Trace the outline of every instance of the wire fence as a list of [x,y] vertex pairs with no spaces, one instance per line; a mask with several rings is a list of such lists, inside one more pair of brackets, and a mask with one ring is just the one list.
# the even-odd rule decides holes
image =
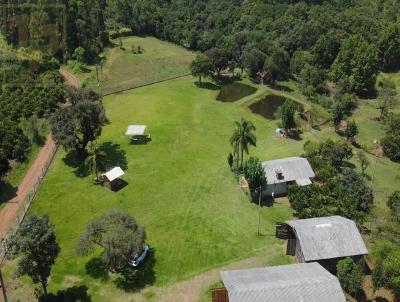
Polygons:
[[178,75],[155,81],[151,81],[143,84],[128,86],[124,88],[120,89],[115,89],[107,90],[102,92],[100,88],[100,91],[99,91],[102,96],[106,96],[120,93],[139,88],[153,85],[169,81],[181,78],[190,76],[192,74],[190,73],[183,73],[185,74]]
[[17,216],[14,223],[9,227],[3,239],[0,243],[0,267],[1,267],[5,259],[7,252],[7,248],[5,244],[8,238],[14,234],[15,234],[18,228],[24,219],[31,205],[42,182],[51,164],[58,149],[57,145],[54,145],[47,160],[46,161],[34,185],[24,200],[23,205],[19,208]]

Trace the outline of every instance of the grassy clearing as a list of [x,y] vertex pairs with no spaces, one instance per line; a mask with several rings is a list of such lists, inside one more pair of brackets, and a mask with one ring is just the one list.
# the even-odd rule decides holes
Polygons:
[[[110,208],[123,208],[136,217],[138,221],[146,226],[149,244],[154,248],[155,254],[154,276],[156,285],[164,285],[232,261],[257,254],[260,250],[272,252],[282,248],[282,242],[274,238],[275,223],[292,217],[288,204],[279,204],[262,209],[262,232],[273,236],[257,237],[257,206],[249,202],[236,184],[226,162],[226,158],[230,148],[228,141],[233,129],[233,122],[243,116],[252,120],[256,123],[259,146],[251,151],[264,159],[300,154],[302,149],[302,142],[281,140],[274,137],[275,126],[240,106],[215,101],[217,91],[196,88],[193,78],[188,77],[107,97],[104,101],[110,124],[105,127],[101,139],[102,143],[108,144],[108,153],[114,164],[125,166],[128,186],[115,194],[92,184],[91,177],[79,178],[74,173],[74,168],[64,164],[65,152],[59,152],[30,212],[40,214],[48,213],[56,228],[62,251],[52,273],[51,290],[59,290],[77,284],[87,285],[94,301],[101,301],[122,293],[111,280],[103,282],[89,276],[85,270],[85,265],[91,258],[78,258],[75,253],[75,246],[78,236],[88,222]],[[130,145],[124,134],[127,125],[132,123],[147,124],[153,140],[149,145]]]
[[[92,184],[92,177],[79,178],[76,174],[76,168],[68,164],[68,156],[64,151],[59,152],[43,184],[31,210],[31,214],[49,214],[51,221],[55,224],[62,251],[52,272],[50,290],[54,292],[75,286],[85,286],[93,301],[104,301],[108,300],[133,301],[132,295],[120,288],[116,276],[97,278],[90,275],[84,266],[99,254],[81,258],[76,256],[75,247],[78,237],[88,222],[110,208],[121,208],[132,214],[138,221],[146,226],[148,242],[153,249],[153,273],[147,277],[150,285],[164,286],[219,266],[255,255],[266,254],[265,266],[287,263],[291,259],[284,255],[283,242],[274,238],[275,222],[291,218],[292,213],[287,203],[279,203],[261,209],[263,234],[270,236],[256,236],[258,207],[248,201],[237,185],[226,163],[227,154],[231,151],[228,140],[233,130],[233,122],[241,117],[249,118],[257,127],[258,146],[250,152],[263,160],[301,155],[304,142],[308,139],[319,140],[329,138],[340,139],[330,126],[322,126],[320,131],[309,131],[305,126],[301,141],[278,139],[273,133],[279,121],[270,121],[252,113],[247,106],[270,93],[274,93],[297,100],[309,108],[310,104],[299,94],[292,82],[284,83],[289,89],[273,90],[267,87],[251,84],[258,88],[257,92],[235,103],[224,103],[215,101],[218,91],[197,88],[191,76],[167,82],[105,97],[104,102],[110,123],[104,128],[100,141],[105,145],[112,164],[122,166],[126,172],[124,178],[129,184],[116,194]],[[193,55],[176,46],[150,38],[129,38],[124,40],[125,52],[116,48],[107,50],[107,62],[104,72],[109,90],[121,85],[139,85],[154,80],[154,76],[177,74],[186,68]],[[376,219],[386,219],[387,210],[384,204],[386,195],[398,187],[400,165],[368,155],[372,163],[367,170],[376,193],[377,199]],[[382,132],[369,118],[378,114],[374,106],[365,101],[353,115],[360,127],[359,143],[366,146],[376,137],[380,139]],[[128,124],[147,124],[153,140],[149,145],[130,145],[124,134]],[[141,55],[130,54],[129,44],[141,45],[146,51]],[[165,73],[159,71],[160,59],[175,70]],[[153,292],[150,288],[143,298],[153,300]],[[5,269],[8,277],[14,264]],[[26,286],[30,283],[23,279]],[[272,258],[267,255],[279,255]]]
[[[123,39],[123,50],[116,46],[105,50],[103,56],[107,59],[103,68],[103,79],[99,73],[100,83],[98,86],[95,67],[89,67],[90,73],[84,73],[79,75],[82,82],[91,88],[105,94],[135,87],[150,83],[188,74],[189,70],[188,66],[194,58],[195,54],[171,43],[161,41],[151,37],[129,37]],[[132,45],[136,47],[140,45],[144,52],[140,54],[134,54],[131,49]],[[117,40],[113,42],[117,45],[119,43]]]

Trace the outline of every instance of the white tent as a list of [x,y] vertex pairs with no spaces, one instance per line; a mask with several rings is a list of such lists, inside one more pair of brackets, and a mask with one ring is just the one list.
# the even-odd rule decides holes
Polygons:
[[114,168],[107,172],[102,175],[103,176],[109,181],[111,182],[124,175],[124,171],[119,167],[114,167]]
[[129,125],[127,129],[126,134],[128,136],[141,136],[145,135],[145,131],[147,127],[146,125]]

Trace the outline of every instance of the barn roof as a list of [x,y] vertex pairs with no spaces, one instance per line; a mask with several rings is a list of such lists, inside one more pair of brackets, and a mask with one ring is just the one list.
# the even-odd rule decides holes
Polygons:
[[228,292],[229,302],[322,302],[346,302],[345,297],[339,283],[338,279],[327,271],[318,263],[304,263],[261,268],[231,271],[224,271],[220,273],[224,285]]
[[111,182],[120,177],[124,175],[124,171],[119,167],[116,167],[103,174],[107,179],[107,180]]
[[[300,185],[306,183],[308,184],[312,182],[306,180],[315,177],[315,174],[306,158],[296,157],[291,157],[287,158],[268,161],[263,162],[262,165],[266,173],[267,180],[267,184],[270,184],[294,181],[298,180]],[[278,179],[276,173],[277,169],[281,171],[283,175],[283,179]]]
[[302,252],[305,261],[311,261],[351,256],[362,255],[368,254],[368,251],[360,234],[355,224],[352,220],[347,219],[340,216],[331,216],[329,217],[324,217],[307,219],[303,219],[287,221],[286,224],[293,228],[298,239],[299,240]]

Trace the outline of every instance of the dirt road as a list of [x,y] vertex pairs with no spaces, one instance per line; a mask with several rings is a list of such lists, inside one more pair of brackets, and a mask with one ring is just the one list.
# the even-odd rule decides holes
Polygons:
[[[37,157],[21,182],[17,189],[16,196],[7,202],[0,212],[0,241],[3,239],[9,229],[15,222],[21,210],[24,205],[24,201],[27,197],[36,183],[38,178],[41,174],[55,146],[55,144],[50,134],[46,140],[45,144],[40,151]],[[61,75],[63,76],[70,86],[79,87],[79,80],[71,73],[64,70],[60,70]]]

